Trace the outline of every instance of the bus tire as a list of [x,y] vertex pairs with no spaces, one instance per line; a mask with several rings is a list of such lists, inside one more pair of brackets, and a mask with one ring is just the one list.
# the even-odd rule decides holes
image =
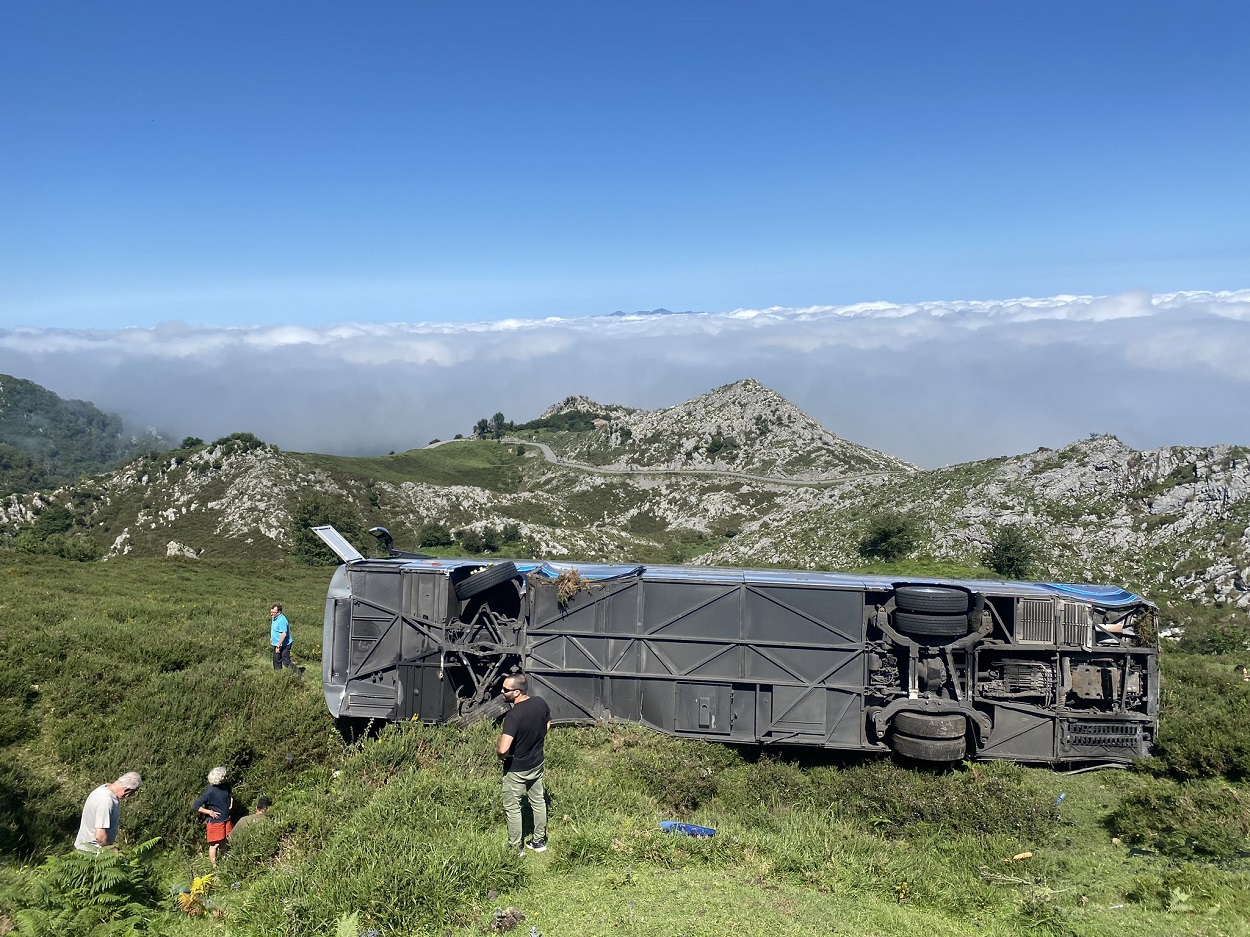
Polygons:
[[946,739],[934,739],[920,738],[896,733],[892,740],[892,747],[895,752],[905,757],[918,761],[946,763],[963,760],[967,752],[965,737]]
[[894,617],[894,626],[897,631],[908,635],[942,637],[962,637],[969,632],[969,619],[967,615],[934,615],[900,611],[896,611]]
[[948,587],[930,586],[898,586],[895,591],[895,603],[898,610],[908,612],[948,614],[968,614],[970,607],[970,595],[965,591]]
[[456,584],[455,593],[458,599],[463,600],[483,592],[495,586],[519,576],[519,572],[515,564],[509,560],[482,569]]
[[910,737],[925,739],[963,739],[967,730],[967,720],[962,714],[929,714],[910,712],[899,712],[892,722],[896,731]]

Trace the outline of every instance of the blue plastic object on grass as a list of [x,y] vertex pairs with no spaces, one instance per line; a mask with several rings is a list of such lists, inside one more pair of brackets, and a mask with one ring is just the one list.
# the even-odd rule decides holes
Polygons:
[[659,826],[666,831],[686,835],[701,837],[710,837],[716,835],[716,829],[678,821],[666,820],[659,822]]

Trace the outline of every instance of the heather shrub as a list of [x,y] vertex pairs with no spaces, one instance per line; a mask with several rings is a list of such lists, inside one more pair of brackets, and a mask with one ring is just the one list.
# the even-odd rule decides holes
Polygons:
[[1142,789],[1124,797],[1107,820],[1108,828],[1127,843],[1156,851],[1172,858],[1221,860],[1250,855],[1250,803],[1237,791],[1222,782],[1203,780],[1178,785],[1162,781],[1151,781]]
[[1062,822],[1054,799],[1025,783],[1025,768],[1003,763],[978,764],[964,771],[936,772],[905,768],[881,759],[828,775],[820,791],[834,814],[850,820],[864,820],[891,836],[905,836],[922,827],[969,835],[1008,834],[1026,839],[1048,835]]
[[1153,758],[1141,765],[1144,770],[1182,780],[1223,777],[1233,780],[1250,779],[1250,737],[1244,729],[1250,721],[1250,683],[1241,680],[1231,667],[1213,658],[1170,653],[1163,655],[1160,729]]
[[717,782],[717,800],[724,808],[750,814],[761,809],[768,812],[786,811],[800,805],[810,805],[816,793],[810,774],[793,763],[776,758],[764,756],[755,762],[731,767],[723,772]]
[[[740,762],[741,754],[725,746],[702,742],[673,738],[657,734],[648,738],[644,744],[627,745],[618,752],[612,770],[619,777],[641,787],[663,809],[684,817],[711,800],[718,790],[720,772]],[[626,736],[627,740],[636,741],[638,737]]]

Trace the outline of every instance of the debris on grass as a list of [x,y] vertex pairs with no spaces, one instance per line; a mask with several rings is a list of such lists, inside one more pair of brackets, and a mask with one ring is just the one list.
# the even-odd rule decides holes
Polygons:
[[516,907],[510,906],[502,910],[496,908],[490,926],[491,931],[498,933],[510,932],[524,922],[525,914]]
[[678,821],[666,820],[659,823],[660,828],[669,832],[698,837],[710,837],[716,835],[716,829]]

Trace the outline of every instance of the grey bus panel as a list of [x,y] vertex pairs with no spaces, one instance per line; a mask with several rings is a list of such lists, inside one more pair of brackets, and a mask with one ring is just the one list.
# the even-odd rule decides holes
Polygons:
[[619,566],[516,561],[516,576],[498,571],[479,585],[462,585],[490,562],[393,557],[349,561],[335,572],[326,602],[322,685],[335,717],[420,720],[430,724],[490,717],[504,710],[497,691],[507,673],[525,672],[559,723],[610,721],[637,723],[674,735],[725,741],[900,753],[933,761],[961,757],[1045,763],[1126,762],[1148,753],[1158,727],[1156,609],[1151,603],[1116,587],[958,580],[895,581],[884,577],[801,571]]
[[554,590],[539,583],[531,591],[525,671],[544,690],[555,720],[609,719],[639,723],[676,734],[756,742],[781,742],[852,748],[864,747],[862,711],[865,679],[864,592],[811,586],[748,582],[723,570],[720,580],[700,581],[671,577],[662,570],[576,596],[562,606]]

